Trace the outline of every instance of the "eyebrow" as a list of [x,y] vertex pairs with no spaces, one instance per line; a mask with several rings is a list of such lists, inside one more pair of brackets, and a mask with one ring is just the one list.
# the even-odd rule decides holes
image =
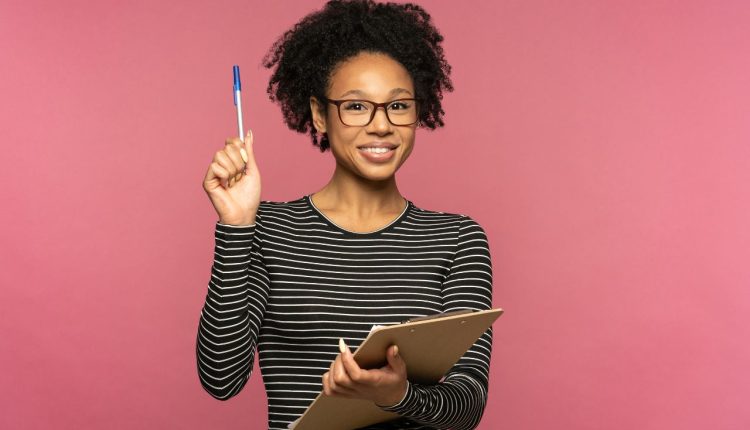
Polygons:
[[[363,91],[358,89],[354,89],[345,92],[339,97],[343,97],[347,95],[352,94],[363,96],[367,94]],[[409,94],[412,95],[412,94],[409,90],[402,88],[395,88],[390,91],[389,96],[392,96],[399,93],[404,92]]]

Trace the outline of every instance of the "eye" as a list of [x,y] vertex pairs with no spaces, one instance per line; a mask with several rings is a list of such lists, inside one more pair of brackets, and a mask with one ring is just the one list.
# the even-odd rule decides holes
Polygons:
[[403,110],[408,109],[411,107],[412,103],[409,101],[396,101],[389,104],[389,109],[392,110]]
[[364,104],[360,102],[356,101],[350,101],[352,102],[347,102],[343,104],[343,106],[345,110],[358,111],[362,111],[367,110],[367,106]]

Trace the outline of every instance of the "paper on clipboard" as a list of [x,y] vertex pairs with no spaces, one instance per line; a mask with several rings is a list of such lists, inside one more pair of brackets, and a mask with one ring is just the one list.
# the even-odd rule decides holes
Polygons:
[[[354,357],[360,367],[368,369],[381,367],[388,362],[384,352],[392,344],[398,345],[400,354],[407,365],[407,373],[409,381],[422,384],[434,384],[439,382],[451,368],[504,311],[499,308],[480,311],[465,310],[417,318],[400,324],[384,325],[374,325],[367,337],[354,353]],[[289,429],[302,430],[313,430],[323,428],[330,430],[349,430],[369,425],[400,418],[396,413],[385,411],[369,400],[327,396],[321,392],[300,418],[289,425]]]

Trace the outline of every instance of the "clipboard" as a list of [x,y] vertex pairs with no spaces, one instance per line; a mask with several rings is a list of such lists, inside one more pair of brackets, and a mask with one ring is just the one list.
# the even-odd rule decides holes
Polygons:
[[[420,384],[436,384],[495,321],[504,312],[500,307],[481,311],[463,310],[416,318],[398,324],[383,326],[375,326],[353,354],[354,358],[360,367],[367,369],[378,368],[387,365],[385,353],[388,347],[393,344],[398,345],[399,353],[407,364],[408,381]],[[399,413],[384,411],[370,400],[327,396],[322,391],[301,417],[289,425],[288,429],[301,430],[350,430],[382,422],[400,418]]]

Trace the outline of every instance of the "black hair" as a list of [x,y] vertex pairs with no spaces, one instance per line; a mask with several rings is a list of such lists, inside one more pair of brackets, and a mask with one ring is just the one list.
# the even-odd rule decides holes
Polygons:
[[309,14],[278,38],[263,58],[263,66],[269,68],[276,67],[269,81],[267,92],[271,100],[279,102],[285,122],[289,128],[301,133],[310,132],[313,144],[323,152],[331,146],[325,132],[318,141],[312,119],[309,98],[314,95],[319,101],[324,98],[331,74],[337,65],[363,51],[386,54],[405,67],[412,78],[420,108],[419,115],[420,126],[433,130],[444,125],[441,101],[443,90],[452,91],[453,87],[449,77],[451,68],[445,59],[441,44],[443,37],[431,22],[430,15],[420,6],[410,3],[377,3],[372,0],[330,0],[322,10]]

